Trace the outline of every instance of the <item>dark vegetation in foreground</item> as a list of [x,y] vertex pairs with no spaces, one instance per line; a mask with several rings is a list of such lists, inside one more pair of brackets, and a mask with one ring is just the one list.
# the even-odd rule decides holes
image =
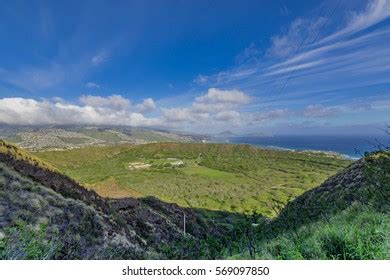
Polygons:
[[[278,215],[274,220],[255,213],[249,214],[184,208],[149,197],[140,199],[127,198],[119,199],[106,199],[86,189],[64,175],[57,173],[55,169],[16,147],[0,141],[0,259],[7,259],[162,259],[209,259],[222,258],[245,259],[255,258],[264,259],[390,259],[390,241],[389,195],[390,187],[390,153],[383,151],[371,154],[330,178],[318,187],[306,192],[285,205],[274,199],[271,207]],[[187,233],[183,234],[183,217],[185,213],[187,221]]]

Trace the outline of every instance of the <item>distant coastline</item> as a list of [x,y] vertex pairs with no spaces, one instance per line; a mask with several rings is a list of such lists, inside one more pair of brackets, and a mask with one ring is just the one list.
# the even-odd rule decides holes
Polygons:
[[[319,153],[351,160],[358,160],[362,157],[353,157],[346,154],[339,153],[334,151],[326,150],[322,150],[302,149],[296,149],[280,147],[271,145],[267,146],[257,144],[242,142],[232,142],[228,140],[224,140],[226,141],[222,141],[223,143],[240,144],[246,144],[257,148],[266,149],[295,152],[308,153]],[[220,143],[219,140],[218,143]]]
[[375,150],[375,145],[371,143],[374,143],[376,139],[383,143],[389,143],[388,137],[384,136],[337,135],[330,135],[326,136],[248,136],[237,136],[216,140],[219,142],[225,142],[237,144],[249,144],[257,147],[282,150],[305,152],[324,153],[342,157],[347,159],[356,160],[362,157],[365,152],[370,152]]

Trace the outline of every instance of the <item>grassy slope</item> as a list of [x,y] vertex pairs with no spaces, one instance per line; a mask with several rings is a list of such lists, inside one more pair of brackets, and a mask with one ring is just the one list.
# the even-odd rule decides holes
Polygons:
[[[390,152],[380,152],[371,155],[349,167],[327,181],[319,187],[305,193],[287,205],[276,219],[262,227],[260,226],[254,233],[257,251],[255,257],[259,259],[390,259],[390,206],[389,202],[390,194]],[[231,257],[235,259],[245,259],[252,258],[246,250]]]
[[[277,234],[272,238],[264,238],[261,233],[258,234],[256,243],[257,251],[254,258],[258,259],[312,259],[316,260],[323,259],[390,259],[390,215],[382,212],[376,211],[366,205],[355,203],[339,213],[332,215],[325,220],[321,220],[298,227],[296,230],[286,230]],[[243,250],[242,253],[231,256],[225,255],[227,257],[233,259],[249,259],[253,258],[248,251]]]
[[[296,197],[305,191],[314,187],[349,164],[351,162],[322,154],[267,150],[257,149],[246,145],[157,143],[136,146],[94,147],[63,151],[38,152],[36,156],[51,164],[69,176],[95,190],[103,196],[119,197],[124,196],[154,196],[169,202],[175,202],[182,206],[218,210],[224,210],[237,212],[256,211],[266,215],[273,215],[269,202],[271,198],[286,202],[289,197]],[[187,165],[183,168],[160,168],[168,158],[175,158],[182,159]],[[130,162],[140,161],[157,165],[151,169],[132,171],[127,168]]]
[[49,170],[56,171],[57,171],[55,167],[48,163],[43,161],[42,160],[23,150],[18,148],[14,145],[4,141],[4,140],[0,139],[0,153],[6,154],[10,156],[11,156],[17,160],[22,160],[27,162],[33,165],[41,167]]
[[54,191],[41,184],[23,176],[0,161],[0,208],[1,212],[0,219],[0,232],[2,236],[0,240],[0,259],[75,259],[106,258],[142,258],[142,252],[138,244],[134,245],[120,232],[112,234],[115,224],[108,222],[103,213],[77,200],[66,198]]

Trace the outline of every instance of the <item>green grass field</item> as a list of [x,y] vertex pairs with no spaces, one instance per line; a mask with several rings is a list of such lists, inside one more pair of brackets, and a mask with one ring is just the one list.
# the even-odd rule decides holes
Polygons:
[[[142,196],[154,196],[168,202],[174,202],[184,207],[188,207],[239,212],[250,212],[254,211],[270,216],[274,215],[270,202],[274,199],[284,202],[320,184],[326,179],[351,163],[350,161],[325,154],[317,153],[281,151],[265,149],[258,149],[247,145],[215,144],[157,143],[133,146],[127,145],[105,147],[89,147],[64,151],[50,151],[34,153],[37,157],[51,164],[65,174],[106,197]],[[128,166],[133,163],[142,163],[150,165],[148,168],[133,170]],[[185,167],[171,167],[175,160],[184,161]]]

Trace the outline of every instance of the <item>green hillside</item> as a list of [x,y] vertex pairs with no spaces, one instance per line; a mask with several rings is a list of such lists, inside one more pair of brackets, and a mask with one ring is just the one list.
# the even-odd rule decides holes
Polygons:
[[351,163],[351,161],[322,153],[280,151],[254,148],[247,145],[215,144],[157,143],[133,146],[92,147],[63,151],[50,151],[34,153],[37,157],[49,163],[65,174],[91,189],[106,197],[124,197],[129,196],[138,197],[153,196],[168,202],[174,202],[184,207],[198,208],[236,212],[251,212],[255,211],[268,216],[275,214],[270,204],[273,199],[284,203],[321,183],[326,179]]
[[276,219],[264,223],[249,233],[254,243],[252,250],[246,250],[229,257],[237,259],[257,258],[262,259],[390,259],[390,153],[382,151],[370,155],[352,165],[328,180],[318,187],[301,195],[291,202],[284,208]]

